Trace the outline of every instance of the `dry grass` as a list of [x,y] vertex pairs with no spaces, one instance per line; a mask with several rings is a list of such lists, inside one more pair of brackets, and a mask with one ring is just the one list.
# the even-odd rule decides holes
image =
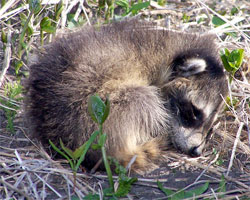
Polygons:
[[[228,84],[230,101],[225,101],[227,108],[220,116],[215,125],[213,137],[203,157],[195,158],[190,158],[175,152],[169,152],[166,156],[169,167],[162,176],[161,172],[140,178],[132,190],[132,195],[127,195],[128,199],[140,198],[149,199],[139,188],[155,192],[153,198],[164,199],[164,195],[158,192],[156,182],[158,180],[167,184],[170,180],[169,175],[176,170],[187,173],[185,190],[205,182],[217,183],[199,198],[212,198],[217,199],[224,194],[224,199],[239,199],[244,196],[250,198],[250,192],[250,104],[250,39],[249,35],[250,29],[250,3],[244,0],[240,1],[203,1],[197,0],[182,2],[175,0],[167,1],[167,7],[159,6],[156,2],[151,2],[151,9],[144,10],[139,12],[142,17],[153,19],[162,25],[174,30],[208,32],[216,34],[221,48],[226,47],[230,49],[243,48],[245,52],[244,62],[232,84]],[[10,134],[6,129],[6,119],[4,115],[4,111],[0,109],[0,199],[70,199],[74,194],[81,199],[90,192],[96,192],[101,193],[107,179],[105,175],[78,173],[75,190],[73,192],[73,175],[66,161],[53,161],[44,151],[29,140],[22,123],[22,101],[10,101],[21,109],[5,106],[8,109],[17,109],[17,115],[14,122],[15,134]],[[1,42],[0,45],[0,98],[8,99],[5,93],[5,84],[16,82],[17,77],[14,73],[13,61],[18,59],[15,51],[18,40],[11,42],[21,32],[19,14],[28,10],[27,6],[16,7],[22,2],[18,0],[9,0],[4,7],[0,7],[0,32],[4,30],[7,35],[7,41],[5,51]],[[67,21],[65,16],[73,9],[84,17],[84,23],[93,23],[104,21],[96,18],[96,3],[90,1],[87,3],[80,0],[72,1],[68,0],[62,14],[57,24],[58,29],[64,27]],[[34,27],[34,32],[27,44],[32,49],[39,44],[39,26]],[[219,193],[216,189],[223,173],[227,182],[227,190]],[[218,16],[226,22],[224,25],[216,27],[211,23],[212,16]],[[23,72],[27,71],[27,55],[23,53],[24,66],[19,70]],[[230,11],[234,6],[241,9],[237,14],[230,16]],[[185,24],[182,19],[184,13],[191,18]],[[49,1],[46,10],[53,10],[54,4]],[[198,18],[205,18],[201,23],[197,24]],[[51,36],[46,35],[46,41],[51,40]],[[235,34],[237,36],[233,37],[227,33]],[[6,22],[11,18],[12,24]],[[182,188],[171,187],[173,190]],[[161,20],[156,16],[162,15]],[[223,10],[227,13],[222,16]],[[236,98],[237,102],[231,102]],[[190,183],[191,178],[195,179]],[[76,19],[81,15],[76,15]]]

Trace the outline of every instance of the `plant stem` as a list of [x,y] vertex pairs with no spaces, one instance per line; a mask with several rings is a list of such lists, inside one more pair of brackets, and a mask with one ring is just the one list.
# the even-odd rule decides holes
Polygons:
[[107,159],[106,151],[104,146],[102,147],[101,148],[102,154],[105,168],[108,176],[110,186],[114,192],[114,185],[111,169],[109,163]]
[[[112,189],[114,193],[114,183],[111,170],[109,163],[107,159],[107,156],[105,147],[104,144],[101,148],[103,160],[106,171],[108,176],[110,186]],[[99,126],[99,131],[102,136],[103,134],[103,127],[101,123]]]
[[42,28],[41,27],[40,34],[40,43],[42,47],[44,43],[44,36]]
[[24,41],[25,34],[28,27],[28,25],[34,12],[34,8],[33,8],[30,13],[27,20],[26,21],[23,27],[23,29],[20,36],[19,40],[18,51],[18,58],[21,58],[22,54],[22,45]]

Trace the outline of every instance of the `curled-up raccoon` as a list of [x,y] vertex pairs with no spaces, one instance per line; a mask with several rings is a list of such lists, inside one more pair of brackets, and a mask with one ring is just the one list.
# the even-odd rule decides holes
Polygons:
[[[103,99],[108,93],[111,104],[110,114],[104,125],[104,132],[108,134],[106,146],[108,154],[114,157],[125,166],[133,156],[137,156],[132,168],[144,171],[153,163],[158,163],[163,151],[172,145],[182,152],[195,156],[201,155],[210,130],[223,102],[221,97],[227,95],[227,88],[226,79],[213,36],[182,33],[165,30],[161,30],[149,23],[132,20],[114,23],[110,25],[98,27],[87,27],[58,39],[46,47],[44,52],[40,53],[38,61],[30,67],[30,75],[27,83],[26,112],[29,126],[33,135],[40,140],[45,147],[49,148],[48,142],[50,138],[57,146],[60,138],[69,148],[74,149],[83,144],[97,128],[95,124],[91,119],[87,110],[87,103],[90,95],[99,94]],[[87,155],[87,164],[95,164],[101,157],[98,151],[90,150]]]

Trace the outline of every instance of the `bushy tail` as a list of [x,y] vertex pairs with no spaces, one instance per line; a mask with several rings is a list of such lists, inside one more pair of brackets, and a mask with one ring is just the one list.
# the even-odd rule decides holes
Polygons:
[[170,145],[166,143],[169,143],[169,141],[160,137],[158,137],[144,143],[140,145],[134,145],[130,144],[125,148],[124,148],[116,153],[115,156],[123,166],[127,166],[131,160],[135,155],[135,160],[131,167],[132,169],[138,173],[142,174],[147,171],[148,172],[149,172],[159,167],[158,165],[163,159],[162,154],[163,156],[163,150],[166,150]]

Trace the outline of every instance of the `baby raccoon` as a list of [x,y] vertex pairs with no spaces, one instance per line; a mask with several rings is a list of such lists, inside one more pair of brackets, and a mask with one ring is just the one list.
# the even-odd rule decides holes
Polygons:
[[[104,125],[103,129],[107,136],[107,141],[106,145],[108,154],[125,166],[135,154],[136,160],[132,167],[136,170],[146,171],[151,164],[158,162],[161,157],[162,151],[167,149],[172,144],[179,150],[192,156],[197,156],[201,155],[210,130],[223,102],[221,96],[225,97],[227,93],[226,77],[218,54],[213,35],[204,35],[183,33],[166,30],[160,30],[150,23],[130,20],[99,27],[84,27],[79,31],[63,36],[44,48],[45,50],[40,53],[38,61],[30,67],[30,75],[27,82],[26,111],[29,126],[33,135],[40,140],[45,147],[49,148],[48,139],[52,140],[59,147],[59,138],[72,150],[78,147],[88,140],[91,134],[98,128],[88,114],[87,105],[90,95],[99,94],[103,99],[108,93],[111,104],[110,114]],[[100,152],[89,149],[87,156],[87,163],[93,165],[101,158]]]

